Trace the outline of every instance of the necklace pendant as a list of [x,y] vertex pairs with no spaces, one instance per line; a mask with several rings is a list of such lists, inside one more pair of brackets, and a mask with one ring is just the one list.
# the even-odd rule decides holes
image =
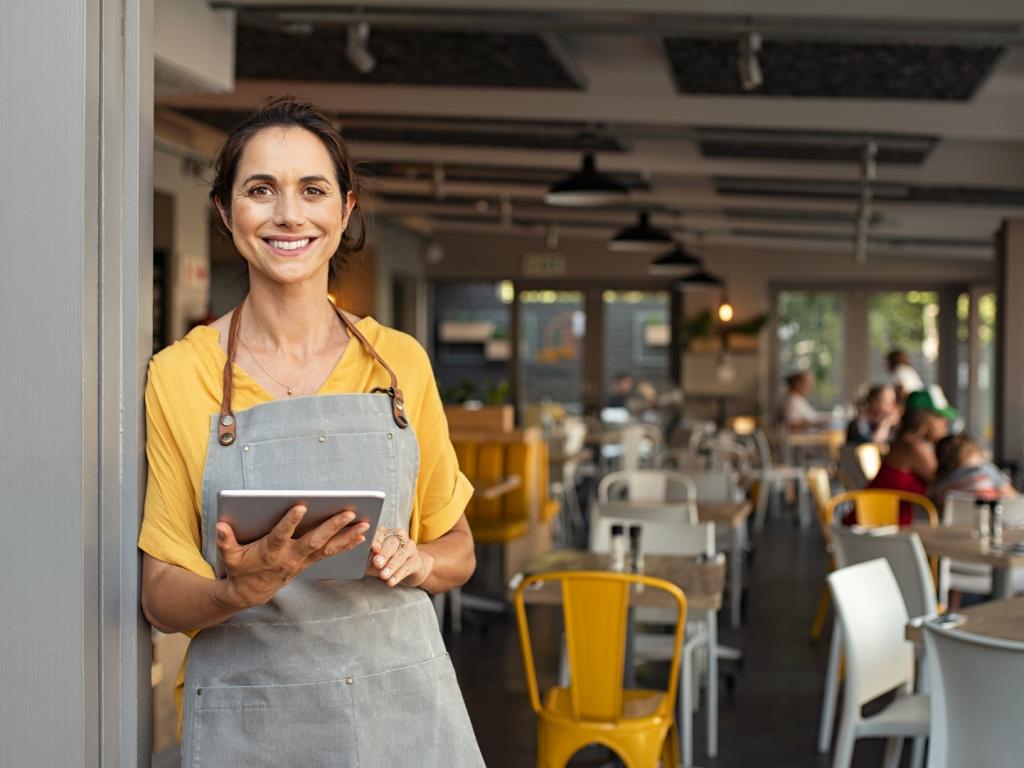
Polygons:
[[292,388],[286,388],[287,393],[290,397],[293,393],[293,392]]

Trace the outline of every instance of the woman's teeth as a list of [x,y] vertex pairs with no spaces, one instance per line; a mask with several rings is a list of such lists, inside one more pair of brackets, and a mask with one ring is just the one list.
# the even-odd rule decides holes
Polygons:
[[310,243],[310,238],[300,240],[292,241],[268,240],[267,242],[274,248],[285,250],[295,250],[303,248]]

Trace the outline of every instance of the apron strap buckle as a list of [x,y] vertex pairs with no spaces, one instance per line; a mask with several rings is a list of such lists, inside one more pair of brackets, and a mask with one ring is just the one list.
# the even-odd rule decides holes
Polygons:
[[406,429],[409,425],[405,410],[404,398],[400,389],[396,387],[376,387],[371,390],[371,393],[378,393],[387,395],[391,400],[393,417],[397,426],[402,429]]

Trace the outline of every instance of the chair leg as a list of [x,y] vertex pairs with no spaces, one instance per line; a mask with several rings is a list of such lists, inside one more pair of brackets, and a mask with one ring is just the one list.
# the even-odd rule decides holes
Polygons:
[[845,712],[839,726],[839,731],[833,755],[832,768],[850,768],[852,761],[856,736],[856,724],[853,713]]
[[694,686],[694,672],[693,653],[695,648],[691,647],[685,650],[681,673],[682,678],[677,696],[677,724],[681,741],[682,765],[686,768],[690,768],[693,764],[693,701],[692,690]]
[[911,768],[923,768],[925,755],[926,737],[917,737],[913,739],[912,745],[911,762],[910,764]]
[[679,768],[680,764],[679,747],[679,739],[677,729],[677,725],[673,724],[669,730],[663,745],[662,754],[662,764],[663,768]]
[[821,720],[819,728],[818,751],[823,754],[828,752],[832,739],[839,684],[839,666],[842,653],[841,632],[838,622],[834,622],[827,667],[821,714]]
[[904,738],[900,737],[892,737],[887,740],[885,753],[882,764],[884,768],[898,768],[902,751]]
[[810,637],[812,642],[816,642],[820,639],[828,612],[830,604],[830,594],[827,584],[822,586],[817,612],[811,630]]
[[766,520],[768,504],[768,498],[770,494],[770,484],[764,477],[755,483],[755,493],[756,497],[754,517],[754,529],[759,532],[763,530]]

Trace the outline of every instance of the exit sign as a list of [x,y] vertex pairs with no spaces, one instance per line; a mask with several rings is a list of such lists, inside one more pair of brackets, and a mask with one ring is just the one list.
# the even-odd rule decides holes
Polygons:
[[564,255],[556,253],[528,253],[523,256],[522,272],[526,276],[537,277],[563,276],[566,272],[566,259]]

